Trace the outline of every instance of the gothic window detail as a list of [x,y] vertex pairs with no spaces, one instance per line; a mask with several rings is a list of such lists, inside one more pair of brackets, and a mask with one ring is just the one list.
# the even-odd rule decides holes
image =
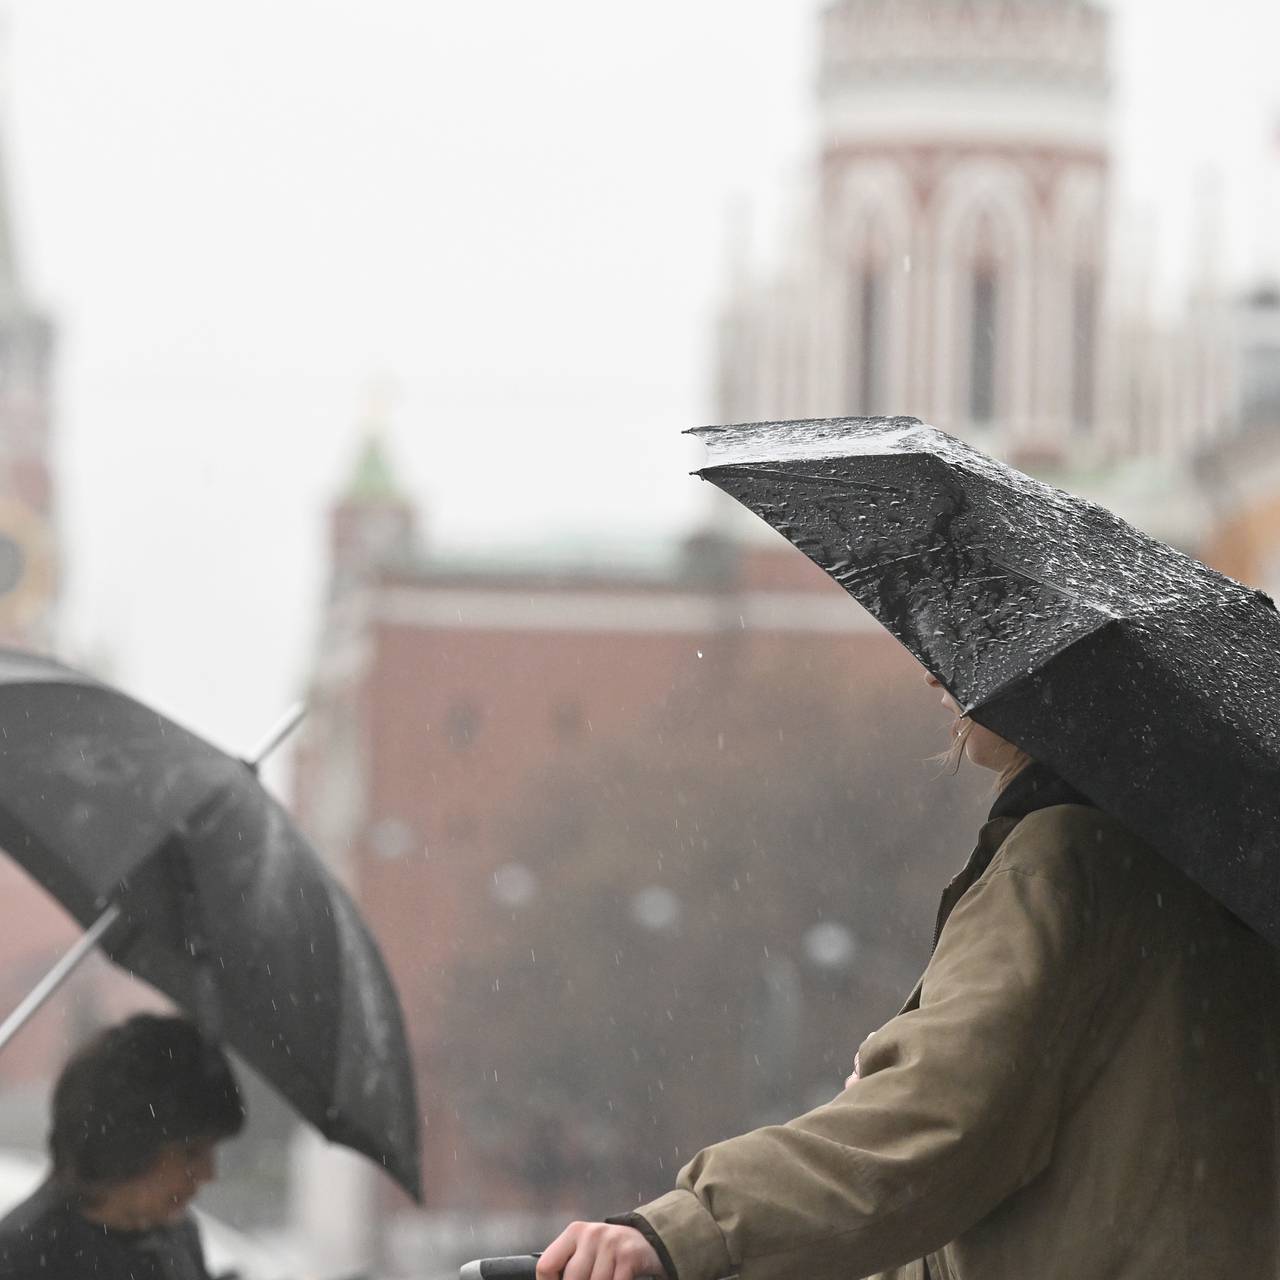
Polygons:
[[779,319],[774,340],[775,359],[773,373],[773,407],[770,412],[780,417],[788,417],[788,409],[792,396],[792,386],[794,331],[790,315],[785,310],[785,303],[779,297],[778,306]]
[[994,262],[987,259],[975,262],[971,283],[969,386],[969,416],[974,423],[986,425],[993,422],[997,415],[997,339],[1000,296],[1000,278]]
[[1092,264],[1076,265],[1072,281],[1071,316],[1072,381],[1071,393],[1072,427],[1078,433],[1084,433],[1092,426],[1095,414],[1095,395],[1097,368],[1097,274]]
[[884,238],[876,230],[868,238],[861,256],[849,275],[847,309],[849,338],[846,359],[846,398],[850,412],[862,415],[872,415],[886,412],[889,297]]
[[787,326],[791,331],[788,338],[784,339],[782,355],[783,365],[782,409],[787,416],[796,417],[803,415],[807,391],[806,361],[807,353],[802,326],[797,315],[793,312]]
[[989,204],[972,207],[961,228],[955,251],[955,277],[960,286],[954,320],[958,327],[955,336],[953,366],[958,379],[956,408],[960,416],[979,428],[1003,424],[1010,413],[1008,382],[1011,356],[1007,348],[1015,337],[1010,326],[1018,268],[1018,254],[1010,221]]
[[884,411],[883,400],[884,362],[885,357],[883,328],[885,301],[885,285],[883,269],[877,265],[867,264],[861,273],[858,282],[859,346],[855,408],[859,413],[870,415]]

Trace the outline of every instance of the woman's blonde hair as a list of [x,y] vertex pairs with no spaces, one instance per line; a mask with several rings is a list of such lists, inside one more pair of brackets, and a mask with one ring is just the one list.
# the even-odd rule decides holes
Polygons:
[[[966,716],[960,718],[959,727],[949,748],[933,758],[941,765],[944,772],[953,775],[957,773],[965,757],[966,741],[975,723]],[[1012,754],[1009,761],[1000,771],[993,786],[993,792],[997,794],[1003,791],[1015,777],[1033,761],[1033,757],[1011,744]]]

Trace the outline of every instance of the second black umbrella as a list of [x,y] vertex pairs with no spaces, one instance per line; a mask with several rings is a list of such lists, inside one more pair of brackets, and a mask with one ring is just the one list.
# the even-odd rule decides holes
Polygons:
[[0,844],[86,927],[114,908],[100,943],[115,962],[158,988],[227,1042],[323,1134],[372,1158],[415,1197],[419,1194],[418,1118],[412,1070],[399,1003],[379,950],[351,900],[250,767],[118,691],[49,660],[13,651],[0,651]]

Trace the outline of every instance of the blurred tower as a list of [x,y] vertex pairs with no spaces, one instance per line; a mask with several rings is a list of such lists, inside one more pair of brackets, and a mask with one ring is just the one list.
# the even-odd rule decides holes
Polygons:
[[52,647],[58,587],[55,507],[50,436],[51,416],[51,373],[54,333],[50,319],[33,305],[23,286],[16,249],[8,187],[6,158],[0,145],[0,643],[40,649]]
[[[792,312],[755,298],[753,315],[736,317],[737,346],[724,352],[721,382],[732,418],[851,413],[913,413],[1008,456],[1053,462],[1089,441],[1099,431],[1100,319],[1104,292],[1109,95],[1106,15],[1085,0],[832,0],[823,17],[820,62],[820,163],[811,242],[800,249],[815,264]],[[761,359],[805,372],[787,385],[759,373]],[[736,359],[743,348],[755,351],[754,367]],[[745,386],[770,388],[764,396],[745,393]]]
[[418,553],[417,513],[415,505],[398,486],[388,454],[381,426],[375,422],[368,426],[353,470],[343,493],[330,512],[330,534],[331,596],[336,597],[380,570],[412,564]]

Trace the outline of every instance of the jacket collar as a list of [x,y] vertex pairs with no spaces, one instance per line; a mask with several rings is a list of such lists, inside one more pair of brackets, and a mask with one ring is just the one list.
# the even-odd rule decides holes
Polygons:
[[1091,801],[1064,781],[1046,765],[1033,761],[1016,775],[997,797],[989,814],[988,821],[1003,818],[1013,818],[1015,822],[1040,809],[1062,804],[1079,804],[1093,806]]
[[[1018,822],[1032,812],[1058,804],[1083,804],[1093,807],[1092,802],[1061,779],[1047,766],[1034,761],[1015,776],[996,798],[987,821],[980,830],[977,844],[964,868],[953,878],[943,893],[937,916],[931,951],[935,950],[949,915],[965,892],[983,875],[1000,847]],[[904,1013],[918,1007],[923,983],[922,977],[900,1011]]]

